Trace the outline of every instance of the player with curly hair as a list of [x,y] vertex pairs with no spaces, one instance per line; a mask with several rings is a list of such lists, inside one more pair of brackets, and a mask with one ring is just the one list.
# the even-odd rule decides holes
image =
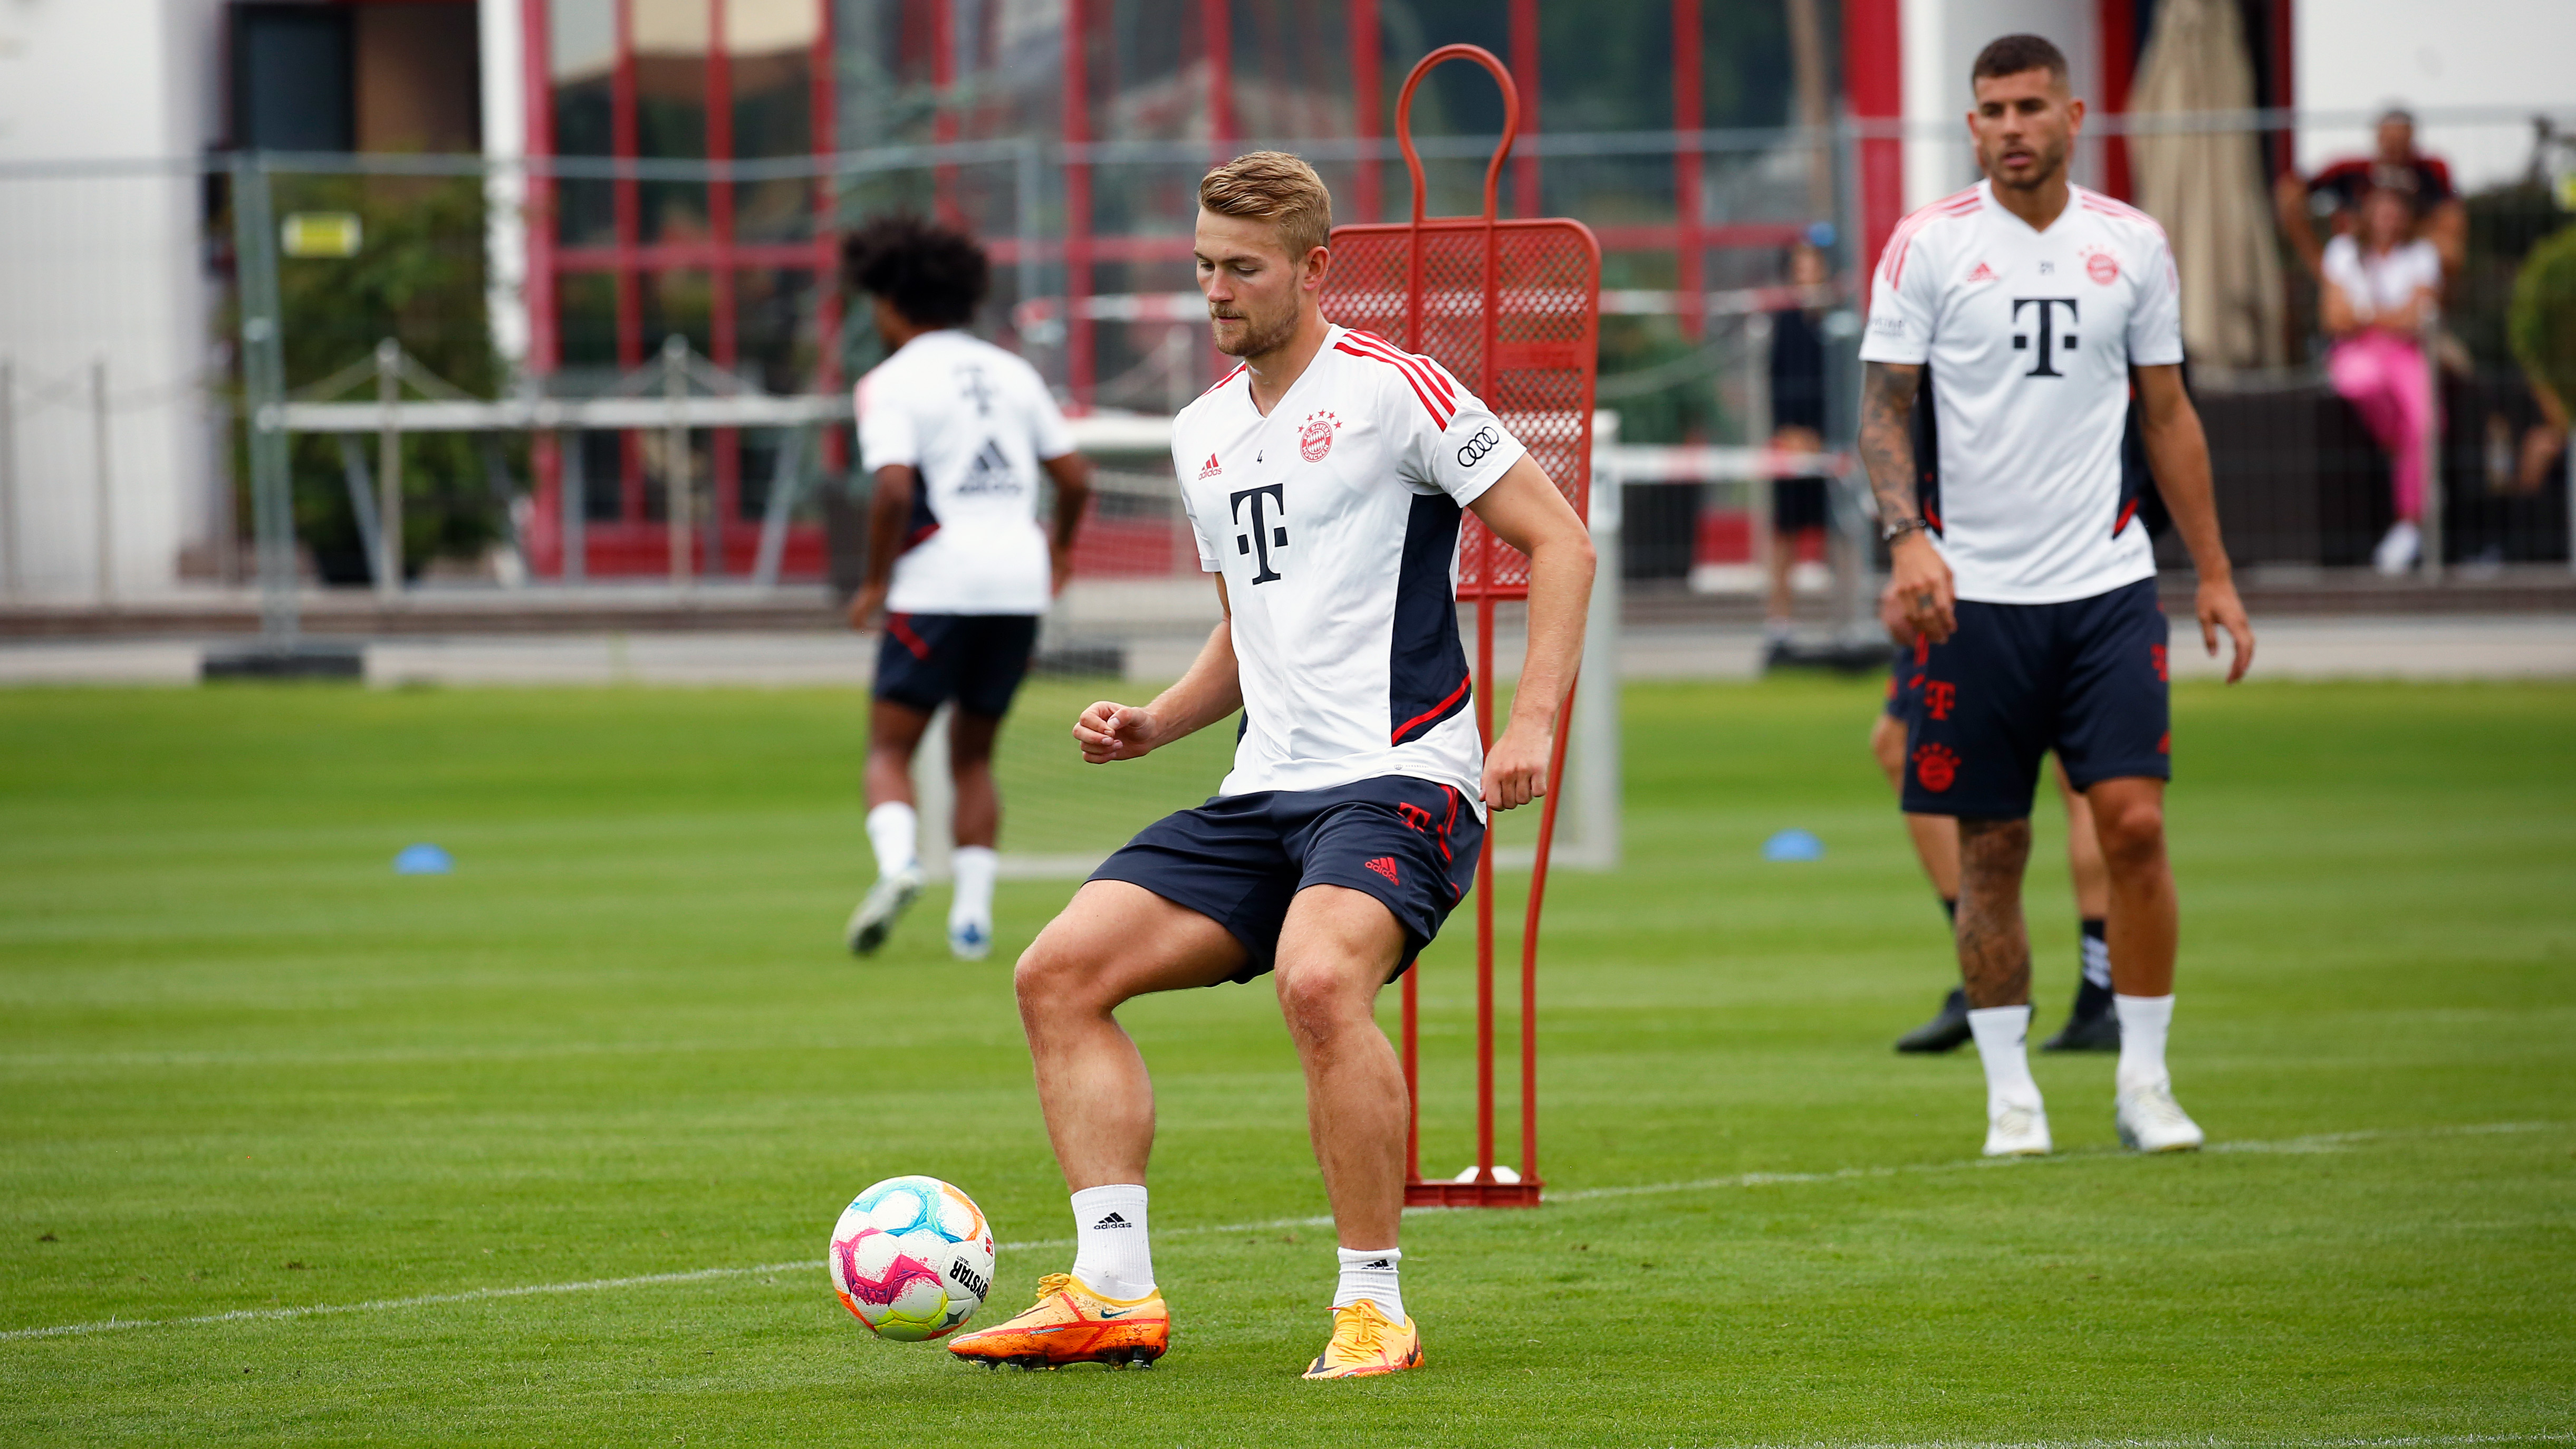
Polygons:
[[[1034,650],[1039,619],[1068,578],[1070,553],[1088,495],[1088,471],[1045,384],[1025,361],[966,330],[989,287],[989,265],[982,249],[956,229],[897,215],[863,227],[845,242],[845,279],[871,297],[874,323],[890,355],[856,385],[860,453],[873,481],[866,580],[848,607],[851,626],[864,631],[882,621],[866,767],[867,831],[880,873],[845,928],[848,945],[861,956],[875,952],[922,887],[910,764],[938,707],[954,701],[949,747],[955,806],[954,894],[948,926],[950,949],[958,959],[981,959],[990,949],[1000,803],[990,764],[995,738]],[[1041,470],[1056,486],[1052,528],[1038,523]]]

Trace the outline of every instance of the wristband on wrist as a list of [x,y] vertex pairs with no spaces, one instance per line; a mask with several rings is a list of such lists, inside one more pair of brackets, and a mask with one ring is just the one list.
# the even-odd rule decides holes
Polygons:
[[1928,526],[1924,519],[1916,517],[1896,520],[1883,525],[1881,533],[1883,543],[1891,545],[1908,534],[1925,530]]

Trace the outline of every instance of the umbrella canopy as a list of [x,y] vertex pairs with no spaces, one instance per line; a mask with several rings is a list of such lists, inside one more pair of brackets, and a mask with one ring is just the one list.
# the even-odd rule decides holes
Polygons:
[[[2283,361],[2286,305],[2280,260],[2256,134],[2241,130],[2195,129],[2130,136],[2137,204],[2165,226],[2180,274],[2182,327],[2187,352],[2198,365],[2234,368],[2277,366]],[[2163,0],[2129,103],[2132,117],[2251,109],[2255,103],[2254,77],[2237,6],[2229,0]]]

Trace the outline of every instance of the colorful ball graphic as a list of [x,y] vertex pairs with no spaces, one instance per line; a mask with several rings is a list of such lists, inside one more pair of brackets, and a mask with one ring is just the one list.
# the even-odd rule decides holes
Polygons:
[[911,1342],[937,1339],[955,1330],[975,1312],[989,1291],[994,1265],[994,1241],[984,1214],[966,1194],[942,1180],[918,1175],[892,1178],[870,1186],[854,1198],[833,1229],[828,1265],[839,1299],[850,1312],[881,1338]]

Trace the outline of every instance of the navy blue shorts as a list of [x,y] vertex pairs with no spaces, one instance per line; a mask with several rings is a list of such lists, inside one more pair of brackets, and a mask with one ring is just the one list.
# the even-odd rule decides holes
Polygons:
[[1040,619],[1029,615],[888,614],[883,632],[873,685],[874,697],[928,713],[953,698],[964,712],[997,719],[1006,714],[1032,656]]
[[2090,598],[2041,606],[1959,601],[1958,628],[1947,642],[1927,646],[1919,685],[1904,691],[1908,751],[1901,806],[1907,812],[1984,819],[2018,819],[2030,813],[2042,755],[2055,750],[2073,787],[2080,791],[2108,778],[2171,778],[2166,625],[2151,578]]
[[1335,885],[1365,892],[1385,905],[1405,933],[1405,947],[1391,980],[1409,968],[1472,884],[1485,830],[1471,803],[1454,787],[1407,776],[1383,776],[1325,789],[1263,792],[1211,799],[1198,808],[1177,812],[1149,826],[1099,868],[1090,879],[1128,881],[1220,924],[1242,944],[1251,960],[1232,980],[1245,983],[1274,969],[1279,932],[1295,894],[1310,885]]
[[1902,723],[1906,718],[1910,699],[1920,692],[1924,666],[1928,657],[1928,643],[1919,636],[1914,644],[1895,647],[1884,707],[1885,715]]

